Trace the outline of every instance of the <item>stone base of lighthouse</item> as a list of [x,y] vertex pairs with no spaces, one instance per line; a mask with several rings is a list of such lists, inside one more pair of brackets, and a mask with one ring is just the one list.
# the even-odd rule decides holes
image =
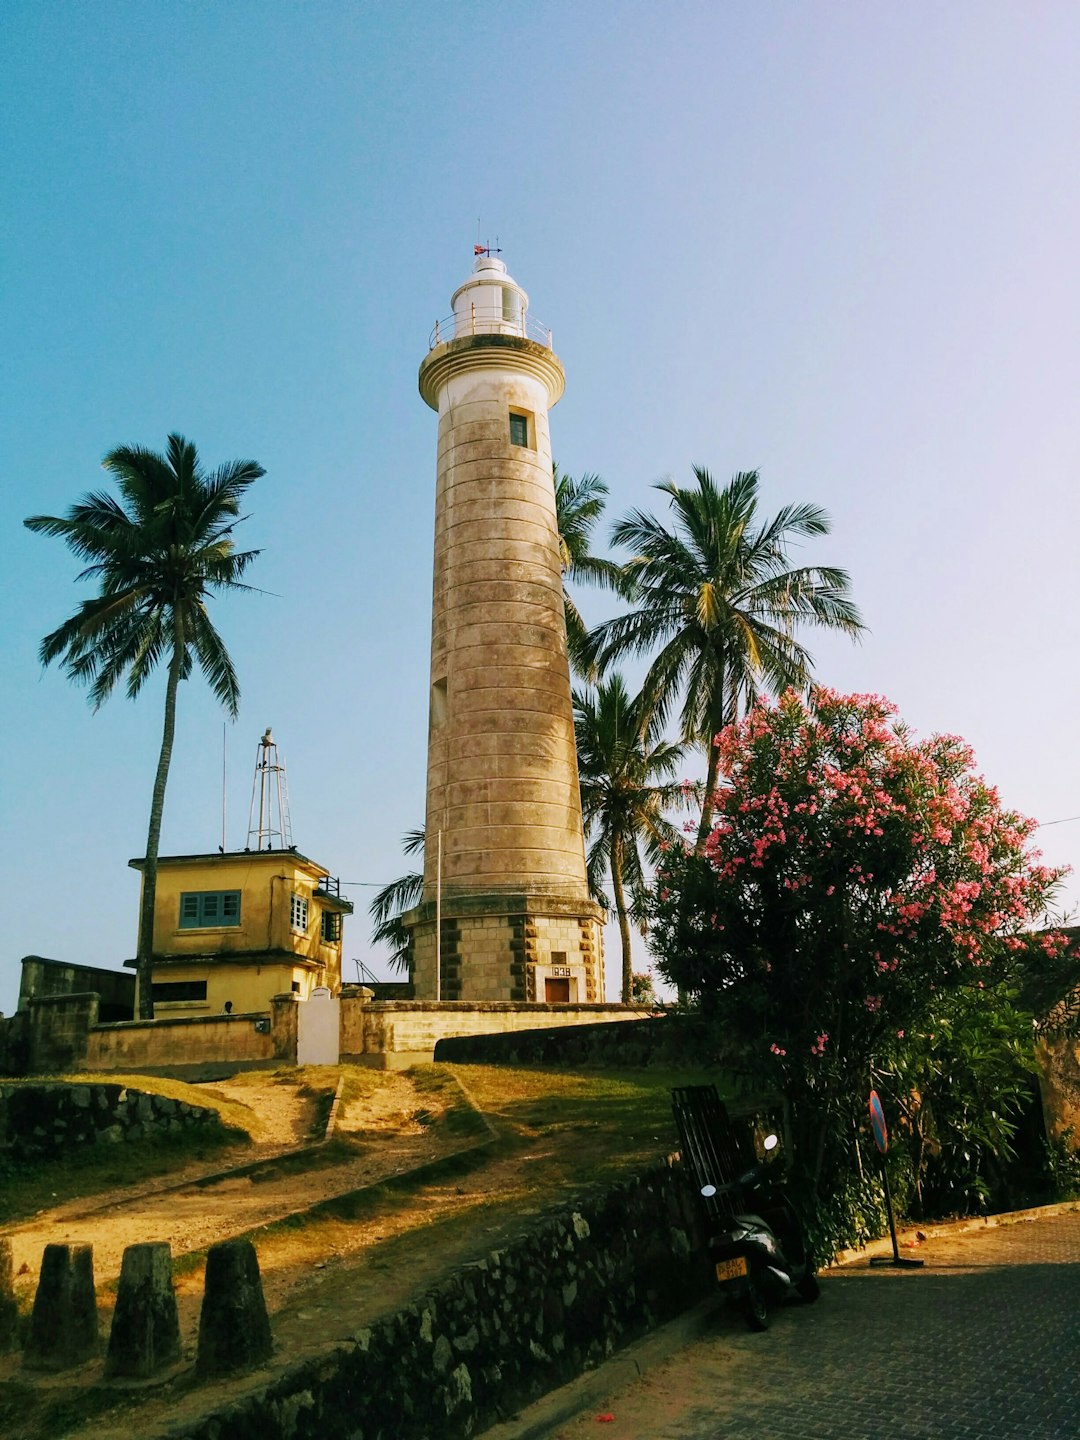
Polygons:
[[413,988],[416,999],[591,1004],[604,1002],[603,931],[604,911],[592,902],[526,894],[475,895],[444,897],[441,907],[441,943],[437,960],[435,903],[425,902],[402,917],[410,932]]

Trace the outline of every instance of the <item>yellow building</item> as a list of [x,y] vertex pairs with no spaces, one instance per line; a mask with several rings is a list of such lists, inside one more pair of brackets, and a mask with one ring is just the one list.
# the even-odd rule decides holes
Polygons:
[[[303,1001],[317,985],[337,992],[342,981],[343,917],[353,912],[352,903],[340,897],[338,883],[327,870],[292,848],[284,849],[159,857],[154,919],[152,991],[156,1016],[163,1018],[186,1014],[245,1013],[268,1011],[273,995],[291,992]],[[128,863],[141,872],[145,863],[140,857]]]

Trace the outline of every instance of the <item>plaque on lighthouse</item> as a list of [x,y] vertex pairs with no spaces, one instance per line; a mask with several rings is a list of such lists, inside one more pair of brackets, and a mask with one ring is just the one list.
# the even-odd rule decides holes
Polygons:
[[481,250],[471,275],[452,296],[452,317],[436,326],[419,374],[420,394],[438,416],[424,891],[421,904],[404,917],[410,933],[414,993],[418,999],[588,1003],[604,1001],[601,909],[591,900],[587,886],[548,415],[564,391],[564,373],[548,331],[531,318],[526,294],[495,255]]

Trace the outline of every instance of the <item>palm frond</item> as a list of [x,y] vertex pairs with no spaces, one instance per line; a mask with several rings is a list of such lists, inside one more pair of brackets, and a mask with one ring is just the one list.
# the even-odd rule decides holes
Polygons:
[[238,678],[232,660],[219,634],[211,621],[204,605],[199,601],[188,609],[185,616],[189,633],[189,642],[195,653],[202,671],[215,695],[234,719],[238,715],[240,694]]
[[[372,943],[389,945],[391,952],[390,963],[399,969],[407,970],[409,965],[409,935],[402,921],[403,914],[421,901],[423,893],[423,872],[417,871],[407,873],[380,889],[369,904],[369,913],[374,923],[372,934]],[[421,827],[407,831],[403,839],[403,849],[406,854],[422,854],[425,846],[425,829]]]

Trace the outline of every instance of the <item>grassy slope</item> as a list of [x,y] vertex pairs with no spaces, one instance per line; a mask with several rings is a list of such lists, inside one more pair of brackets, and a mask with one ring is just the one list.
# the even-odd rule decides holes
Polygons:
[[[672,1085],[717,1081],[718,1076],[695,1071],[580,1072],[505,1067],[417,1066],[410,1074],[422,1098],[430,1097],[434,1121],[465,1148],[412,1174],[402,1174],[288,1220],[261,1227],[253,1233],[264,1275],[285,1268],[326,1277],[311,1296],[312,1310],[303,1310],[299,1295],[274,1321],[279,1350],[300,1352],[309,1338],[311,1317],[322,1305],[333,1313],[335,1326],[347,1330],[410,1300],[451,1269],[508,1242],[534,1216],[590,1184],[608,1181],[659,1159],[678,1145],[669,1103]],[[46,1393],[24,1385],[0,1402],[0,1432],[6,1415],[32,1416],[27,1434],[46,1440],[106,1409],[131,1411],[129,1433],[137,1433],[138,1393],[122,1397],[101,1385]],[[324,1088],[344,1073],[346,1098],[357,1099],[380,1083],[375,1072],[354,1067],[334,1067],[313,1076],[251,1072],[245,1084],[310,1083]],[[174,1267],[179,1283],[198,1284],[205,1251],[180,1256]],[[326,1259],[348,1254],[340,1269],[321,1269]],[[352,1148],[333,1140],[319,1154]],[[302,1167],[315,1157],[298,1157],[281,1163]],[[131,1179],[126,1166],[134,1145],[125,1147],[125,1180]]]
[[[567,1187],[607,1179],[668,1154],[677,1144],[670,1109],[670,1087],[717,1077],[689,1071],[569,1071],[471,1065],[451,1067],[430,1065],[409,1072],[421,1097],[430,1096],[436,1124],[462,1145],[490,1136],[480,1112],[490,1118],[499,1137],[498,1154],[527,1153],[518,1184],[498,1196],[499,1209],[519,1204],[527,1211],[556,1199]],[[226,1130],[214,1136],[184,1134],[116,1147],[86,1147],[53,1160],[11,1167],[0,1160],[0,1224],[61,1201],[165,1175],[198,1159],[213,1165],[242,1162],[256,1121],[249,1107],[215,1094],[213,1088],[156,1077],[128,1075],[106,1077],[109,1081],[218,1109]],[[379,1084],[377,1073],[362,1067],[342,1066],[308,1070],[250,1071],[234,1078],[249,1087],[288,1083],[321,1097],[327,1110],[339,1077],[345,1076],[344,1099],[357,1101]],[[407,1182],[357,1201],[357,1209],[394,1212],[393,1235],[426,1225],[422,1205],[410,1206]],[[354,1145],[344,1141],[326,1146],[326,1154],[281,1162],[299,1170],[343,1160]],[[465,1203],[434,1206],[429,1219],[449,1219],[447,1211],[482,1209],[497,1198],[469,1195]],[[102,1075],[54,1077],[77,1083],[102,1083]],[[312,1218],[313,1228],[330,1223],[326,1217]]]
[[4,1084],[115,1084],[217,1111],[223,1128],[210,1134],[193,1130],[120,1145],[91,1145],[76,1147],[52,1159],[13,1161],[0,1155],[0,1225],[30,1215],[54,1202],[89,1196],[120,1186],[165,1176],[195,1161],[228,1163],[229,1158],[242,1159],[256,1125],[251,1108],[214,1094],[211,1090],[163,1077],[128,1074],[84,1073],[52,1076],[37,1076],[25,1081],[6,1080]]

